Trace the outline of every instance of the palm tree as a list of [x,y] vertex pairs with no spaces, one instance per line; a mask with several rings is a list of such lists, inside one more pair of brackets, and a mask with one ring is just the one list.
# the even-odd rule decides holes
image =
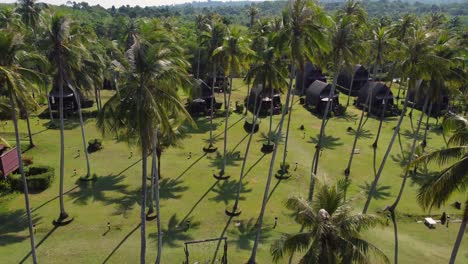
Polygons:
[[[207,32],[203,36],[203,43],[207,46],[208,54],[213,54],[214,50],[221,46],[223,42],[225,34],[225,26],[218,21],[212,21],[211,25],[207,25]],[[209,144],[208,148],[204,148],[208,151],[212,152],[217,149],[213,146],[213,129],[214,107],[214,87],[216,83],[217,67],[219,63],[218,58],[211,56],[212,68],[212,86],[211,88],[212,92],[212,96],[210,105],[210,133]]]
[[[289,56],[293,64],[297,65],[305,78],[304,68],[305,62],[305,58],[311,58],[313,52],[319,50],[326,51],[328,48],[323,26],[329,24],[330,18],[317,6],[312,1],[302,0],[289,2],[288,11],[283,13],[284,28],[279,37],[282,41],[287,42],[282,45],[289,46],[290,52]],[[281,167],[282,174],[286,174],[286,164],[289,132],[295,93],[293,93],[286,129],[285,142]],[[304,94],[304,80],[303,82],[301,94]],[[291,71],[290,78],[294,76]]]
[[41,62],[41,57],[35,54],[27,52],[24,48],[22,35],[13,32],[8,29],[2,29],[0,32],[0,52],[2,55],[0,58],[0,88],[5,89],[8,93],[9,97],[9,101],[15,133],[17,153],[19,164],[19,169],[21,176],[24,192],[25,204],[28,222],[29,233],[33,263],[37,263],[33,226],[30,207],[27,180],[24,171],[21,150],[21,145],[18,126],[16,107],[27,102],[35,102],[31,95],[31,87],[35,87],[35,83],[40,80],[39,74],[29,67]]
[[[403,60],[399,63],[405,78],[410,77],[409,85],[411,90],[412,89],[418,92],[422,82],[421,78],[429,78],[429,75],[434,65],[441,65],[447,62],[434,54],[433,45],[433,37],[423,30],[419,29],[414,29],[401,45],[401,51],[404,53]],[[388,146],[381,163],[372,183],[363,211],[363,214],[367,212],[369,206],[375,191],[375,189],[379,180],[394,142],[398,134],[408,106],[408,97],[409,93],[407,93],[404,105],[400,116],[391,139]]]
[[[251,255],[247,263],[250,264],[256,264],[256,256],[262,230],[263,219],[266,207],[268,201],[269,191],[273,174],[273,170],[275,165],[275,161],[278,148],[279,141],[281,137],[282,130],[285,117],[287,113],[287,109],[289,108],[290,97],[292,90],[292,81],[289,81],[285,107],[283,108],[281,118],[279,123],[277,132],[275,138],[274,148],[272,154],[267,181],[265,187],[262,204],[257,222],[257,227],[255,239]],[[293,68],[291,72],[294,73],[295,71],[295,67],[293,63],[292,68]],[[290,80],[294,79],[291,76]]]
[[[120,96],[114,94],[104,106],[98,117],[97,125],[104,134],[108,131],[118,131],[123,134],[128,141],[136,144],[141,148],[142,162],[141,224],[141,241],[140,262],[145,264],[146,248],[146,234],[145,215],[147,195],[147,157],[151,148],[155,149],[154,143],[157,139],[157,130],[160,129],[162,134],[171,129],[171,116],[181,121],[189,116],[178,97],[177,89],[190,86],[187,73],[188,63],[182,56],[182,50],[171,40],[151,43],[134,34],[134,43],[126,53],[131,68],[127,72],[126,81],[120,89]],[[159,205],[159,199],[157,198],[156,206],[158,218],[160,218]],[[161,249],[159,245],[158,258],[160,259]],[[160,236],[159,241],[163,238],[158,230]]]
[[299,263],[370,263],[377,260],[371,257],[372,255],[385,263],[389,263],[388,259],[382,251],[374,245],[360,237],[360,231],[369,229],[378,225],[381,221],[377,217],[372,215],[354,214],[348,204],[344,203],[344,198],[345,188],[342,180],[334,185],[321,184],[318,189],[313,203],[301,197],[291,196],[286,200],[286,207],[291,210],[297,212],[296,218],[296,222],[302,225],[307,230],[293,234],[286,234],[272,244],[270,251],[276,263],[286,255],[291,255],[296,252],[305,252],[304,256],[299,260]]
[[196,78],[199,79],[200,73],[201,45],[202,32],[206,29],[207,21],[208,23],[206,15],[202,14],[197,14],[195,18],[195,27],[197,34],[197,42],[198,46],[197,57],[197,65]]
[[[436,163],[439,167],[444,168],[437,174],[430,177],[426,183],[421,186],[418,195],[418,201],[424,209],[430,209],[433,207],[440,207],[445,204],[453,193],[458,191],[465,192],[468,185],[468,170],[465,169],[468,167],[468,121],[464,118],[460,116],[449,116],[443,123],[444,129],[448,132],[453,132],[448,141],[449,145],[446,148],[434,151],[420,157],[414,161],[415,165],[423,163]],[[456,257],[464,235],[468,221],[468,198],[465,202],[461,225],[452,251],[449,263],[451,264],[455,263]]]
[[[372,37],[370,41],[371,50],[375,51],[375,57],[372,76],[375,78],[378,71],[378,67],[384,62],[384,56],[388,51],[390,44],[391,40],[389,38],[390,31],[384,26],[383,27],[380,23],[376,25],[376,28],[372,29]],[[351,166],[355,151],[355,148],[363,126],[363,121],[364,113],[368,110],[368,118],[372,110],[371,108],[372,104],[372,92],[370,88],[367,95],[366,101],[362,107],[361,116],[357,127],[355,136],[351,150],[347,166],[344,172],[345,176],[348,177],[351,171]]]
[[251,4],[248,9],[249,23],[249,27],[252,28],[256,20],[258,15],[259,15],[259,10],[255,5]]
[[[333,64],[331,65],[333,74],[333,81],[328,98],[333,98],[337,82],[338,76],[343,66],[344,65],[355,60],[355,59],[362,49],[353,41],[355,37],[354,33],[355,31],[352,17],[344,16],[338,16],[337,19],[336,24],[333,29],[332,44],[331,60]],[[315,151],[312,163],[311,174],[311,178],[308,198],[312,201],[314,188],[314,178],[317,173],[319,162],[320,152],[322,148],[322,143],[329,114],[331,107],[331,101],[328,100],[323,115],[321,125],[318,141],[315,147]]]
[[247,58],[252,52],[247,45],[249,41],[241,35],[239,28],[234,27],[227,30],[225,39],[222,46],[216,48],[213,52],[213,57],[219,57],[226,75],[229,75],[229,87],[227,91],[224,91],[224,95],[228,94],[228,98],[225,105],[225,125],[224,134],[223,157],[223,164],[218,177],[225,179],[225,172],[227,160],[227,144],[228,124],[230,108],[230,104],[233,82],[233,76],[240,73],[244,69]]

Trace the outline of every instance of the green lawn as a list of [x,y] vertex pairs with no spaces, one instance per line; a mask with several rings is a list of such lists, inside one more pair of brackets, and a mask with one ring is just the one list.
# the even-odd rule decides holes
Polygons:
[[[38,258],[41,263],[134,263],[139,259],[140,236],[139,227],[139,192],[141,184],[141,165],[139,152],[123,142],[118,143],[112,138],[103,139],[104,150],[90,154],[92,170],[99,177],[94,184],[84,184],[77,181],[86,171],[84,155],[77,157],[77,150],[82,149],[79,129],[76,120],[67,120],[66,140],[65,199],[67,212],[75,218],[72,224],[54,229],[52,222],[59,214],[58,188],[59,150],[59,130],[46,129],[47,120],[33,116],[31,121],[36,147],[25,154],[34,157],[34,163],[55,166],[56,178],[51,188],[41,193],[30,195],[34,221],[37,226],[36,239]],[[263,120],[259,133],[255,134],[247,165],[246,183],[241,202],[242,216],[230,220],[223,211],[233,200],[242,160],[230,160],[227,173],[233,176],[229,181],[216,181],[212,176],[222,162],[216,153],[205,155],[202,150],[208,139],[210,122],[200,117],[197,129],[187,129],[186,137],[179,146],[165,151],[162,158],[161,215],[164,236],[162,263],[182,263],[184,256],[183,246],[185,241],[228,236],[228,258],[231,263],[244,263],[248,258],[255,234],[253,228],[238,229],[235,222],[240,220],[246,222],[258,216],[271,156],[260,153],[262,134],[268,131],[268,119]],[[299,166],[291,179],[280,182],[274,179],[265,216],[265,228],[258,256],[258,263],[271,263],[269,248],[271,242],[285,232],[297,232],[300,228],[290,217],[290,212],[284,208],[283,201],[291,194],[307,195],[311,161],[321,121],[296,102],[291,126],[288,162]],[[415,195],[421,178],[410,180],[399,208],[400,263],[444,263],[448,261],[459,223],[451,223],[449,228],[438,226],[434,231],[417,222],[427,215],[416,203]],[[20,193],[0,198],[0,263],[30,262],[28,233],[24,212],[24,200]],[[342,178],[354,137],[346,132],[348,126],[356,127],[359,110],[350,106],[346,118],[334,118],[329,122],[326,133],[326,147],[320,159],[319,176],[331,181]],[[360,212],[365,201],[365,184],[371,182],[373,175],[373,150],[371,146],[378,124],[377,120],[370,118],[365,127],[365,137],[358,142],[359,154],[355,156],[351,174],[352,183],[349,194],[354,198],[353,207]],[[369,212],[373,213],[392,203],[401,182],[401,150],[397,141],[379,184],[379,197],[373,200]],[[229,150],[243,154],[247,140],[243,125],[243,115],[234,114],[230,117]],[[393,228],[389,226],[375,229],[366,233],[366,237],[377,244],[392,258],[393,254]],[[147,261],[154,262],[156,251],[156,222],[147,222]],[[376,160],[380,162],[396,122],[396,118],[391,118],[384,125]],[[206,258],[215,255],[216,242],[205,245],[189,247],[191,255]],[[442,136],[432,129],[429,133],[428,149],[443,146]],[[13,142],[14,136],[11,121],[2,121],[0,135]],[[93,119],[86,119],[87,139],[101,138]],[[218,149],[222,152],[223,118],[217,118],[215,135]],[[457,263],[468,263],[468,236],[464,237]],[[402,145],[406,150],[411,126],[406,117],[402,130]],[[242,100],[246,87],[236,81],[232,101]],[[439,215],[444,210],[455,218],[460,212],[447,204],[446,208],[431,211],[431,215]],[[187,231],[177,225],[189,219],[192,224]],[[26,145],[25,122],[20,122],[20,129]],[[450,202],[465,199],[465,194],[456,194]],[[278,226],[273,230],[274,217],[279,217]],[[111,222],[111,230],[106,234],[107,222]],[[103,92],[104,101],[111,95],[107,92]],[[298,127],[305,125],[305,134]],[[192,158],[188,159],[188,152],[192,152]],[[344,95],[340,102],[347,102]],[[279,153],[277,167],[282,156]],[[223,250],[221,244],[218,258]],[[275,116],[275,124],[280,116]],[[130,150],[134,153],[130,159]]]

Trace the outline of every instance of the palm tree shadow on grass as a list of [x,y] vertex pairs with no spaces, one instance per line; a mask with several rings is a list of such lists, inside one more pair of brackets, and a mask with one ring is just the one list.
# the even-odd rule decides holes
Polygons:
[[208,154],[206,152],[202,155],[191,164],[178,176],[173,180],[178,180],[183,176],[196,164]]
[[[235,199],[238,186],[238,181],[236,180],[227,180],[218,185],[212,190],[216,195],[209,199],[218,202],[223,202],[226,206],[230,200],[231,201]],[[252,189],[251,188],[247,188],[248,182],[243,182],[241,190],[241,194],[239,198],[242,201],[246,199],[246,198],[241,195],[252,191]]]
[[[347,122],[356,121],[357,121],[358,117],[358,115],[354,113],[349,113],[347,110],[344,114],[336,116],[335,118],[339,120],[343,120]],[[321,117],[323,117],[322,115]]]
[[182,220],[181,222],[183,222],[188,219],[193,212],[196,208],[202,201],[213,189],[217,184],[220,181],[218,180],[214,182],[208,189],[198,200],[192,207],[186,215]]
[[[255,240],[256,235],[257,231],[256,220],[257,219],[251,218],[248,220],[241,220],[238,225],[235,229],[228,231],[234,239],[237,238],[237,240],[230,240],[236,243],[238,248],[243,250],[247,250],[251,249],[252,245],[252,241]],[[261,232],[260,243],[266,242],[271,235],[272,228],[268,227],[264,227]]]
[[[414,132],[407,129],[405,130],[400,134],[403,136],[408,139],[414,139]],[[417,134],[416,138],[418,141],[423,139],[424,135],[424,133],[418,133],[418,136]]]
[[[55,231],[56,230],[57,230],[59,226],[57,225],[55,225],[35,246],[36,249],[40,247]],[[26,255],[24,256],[22,260],[19,261],[21,264],[25,262],[31,255],[31,251]]]
[[141,223],[139,223],[136,227],[131,230],[119,243],[106,258],[103,262],[103,264],[107,263],[107,262],[112,256],[124,243],[134,232],[138,230],[141,225]]
[[[230,124],[227,129],[228,131],[233,127],[243,120],[244,120],[245,117],[242,114],[241,118]],[[220,133],[214,136],[215,139],[224,135],[224,128],[223,131]],[[220,124],[224,124],[224,119],[223,122]]]
[[[187,126],[182,129],[183,133],[194,134],[205,134],[209,132],[210,130],[210,120],[207,118],[202,117],[195,120],[195,122],[197,126],[195,127]],[[213,119],[213,131],[215,131],[221,124],[220,120]]]
[[[322,148],[328,149],[332,150],[339,146],[343,145],[343,143],[339,141],[342,139],[340,137],[336,137],[329,135],[324,135],[322,139]],[[318,144],[319,139],[319,135],[315,136],[317,137],[311,137],[309,143],[313,143],[314,145]]]
[[[361,129],[359,132],[358,138],[364,138],[368,139],[373,137],[373,133],[369,130],[365,129]],[[347,132],[347,134],[352,136],[356,136],[357,131],[353,129],[353,130]]]
[[411,180],[411,186],[417,185],[420,187],[424,185],[428,180],[441,173],[435,171],[431,171],[427,168],[422,165],[422,168],[418,168],[418,169],[415,174],[413,170],[409,175],[409,176]]
[[[228,151],[226,154],[227,157],[226,162],[226,166],[239,166],[240,162],[242,161],[242,157],[241,156],[240,151]],[[223,166],[223,156],[218,150],[215,157],[208,157],[211,161],[211,167],[215,167],[217,169],[221,169]]]
[[98,201],[103,202],[107,202],[114,199],[106,197],[106,193],[109,192],[119,190],[120,192],[127,193],[125,191],[128,187],[128,185],[122,183],[125,178],[124,174],[119,176],[113,175],[108,175],[106,176],[99,176],[97,181],[82,181],[78,180],[77,185],[79,186],[79,190],[70,194],[70,196],[75,204],[86,205],[92,202]]
[[[19,209],[12,212],[0,213],[0,246],[5,246],[10,244],[22,242],[24,240],[29,239],[29,235],[22,236],[18,235],[10,234],[8,233],[16,233],[24,231],[28,228],[28,220],[26,214],[24,210],[19,210]],[[33,224],[40,224],[42,217],[36,215],[32,215],[32,220]]]
[[159,192],[160,196],[160,199],[177,199],[181,197],[181,193],[182,193],[189,189],[189,188],[190,187],[181,185],[183,183],[181,180],[164,178],[160,181],[160,188]]
[[[185,218],[181,221],[179,221],[176,214],[173,214],[170,218],[166,228],[165,226],[162,231],[163,235],[163,245],[167,245],[167,246],[172,248],[181,246],[180,241],[186,241],[194,239],[189,233],[192,229],[198,229],[200,225],[200,222],[194,221],[192,217]],[[149,235],[150,238],[157,240],[157,231]]]
[[[386,185],[384,186],[376,186],[376,187],[373,194],[372,195],[373,199],[378,200],[385,199],[389,197],[390,197],[390,191],[391,187]],[[368,195],[371,188],[371,184],[367,182],[365,182],[364,185],[360,185],[359,188],[363,191],[365,192],[366,196]]]

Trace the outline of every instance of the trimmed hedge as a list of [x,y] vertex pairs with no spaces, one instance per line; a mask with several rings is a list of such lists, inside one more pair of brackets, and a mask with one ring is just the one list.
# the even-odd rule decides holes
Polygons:
[[[32,166],[25,169],[25,174],[27,179],[28,189],[31,191],[42,191],[50,187],[55,175],[55,169],[49,166]],[[10,177],[12,189],[18,191],[23,191],[24,187],[23,188],[23,183],[20,174],[14,174]]]

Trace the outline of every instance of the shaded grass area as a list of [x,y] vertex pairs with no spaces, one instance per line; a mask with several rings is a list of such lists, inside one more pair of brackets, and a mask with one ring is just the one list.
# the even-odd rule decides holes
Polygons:
[[[227,181],[217,181],[212,176],[222,163],[224,117],[213,119],[215,140],[219,153],[205,154],[202,150],[209,137],[209,120],[203,117],[196,119],[198,128],[185,128],[185,137],[180,146],[165,150],[162,161],[161,198],[161,218],[163,230],[163,263],[180,263],[184,260],[183,243],[188,240],[228,236],[228,257],[231,263],[242,263],[248,259],[255,232],[254,226],[260,207],[271,155],[259,152],[269,127],[265,119],[260,125],[260,132],[255,134],[247,163],[240,203],[242,215],[235,218],[226,217],[224,209],[232,205],[247,140],[243,126],[243,115],[233,113],[229,120],[227,173],[232,177]],[[77,150],[82,148],[79,128],[70,116],[66,137],[65,200],[67,211],[76,220],[68,226],[53,229],[52,221],[59,214],[58,187],[58,175],[49,190],[31,196],[31,205],[36,226],[36,243],[41,243],[37,250],[40,263],[61,263],[65,261],[77,263],[133,263],[139,260],[139,224],[141,181],[141,158],[137,149],[133,149],[125,143],[107,137],[103,142],[104,149],[90,155],[92,170],[99,177],[96,182],[83,183],[76,180],[86,173],[84,155],[77,157]],[[270,190],[258,258],[258,263],[271,263],[269,249],[271,242],[283,233],[293,233],[300,229],[283,205],[284,200],[291,194],[307,195],[311,164],[321,120],[296,103],[293,110],[287,163],[298,164],[291,178],[283,181],[273,180]],[[434,171],[435,167],[419,168],[417,175],[412,175],[399,208],[401,245],[401,262],[436,263],[447,262],[456,233],[458,224],[453,222],[450,227],[430,230],[415,221],[427,214],[416,203],[417,188],[425,181],[426,174]],[[7,263],[30,262],[27,226],[25,219],[23,196],[19,193],[0,198],[0,255]],[[334,181],[343,177],[354,134],[346,132],[348,127],[355,128],[360,111],[350,105],[346,116],[332,119],[328,122],[319,169],[319,176]],[[378,120],[369,118],[357,144],[361,152],[355,155],[350,177],[351,183],[348,193],[356,210],[361,210],[373,175],[374,152],[371,146],[378,128]],[[411,125],[407,116],[403,124],[401,149],[396,141],[369,212],[375,213],[391,203],[397,193],[403,170],[402,150],[404,155],[411,136]],[[59,157],[59,131],[55,129],[44,129],[49,121],[33,115],[31,123],[37,147],[28,151],[35,163],[53,166],[58,173]],[[364,235],[391,255],[393,248],[393,235],[391,227],[382,227],[369,232]],[[395,125],[394,119],[384,122],[375,159],[378,167]],[[147,248],[148,263],[154,261],[156,250],[156,222],[147,222],[148,243]],[[429,150],[442,147],[444,143],[439,130],[429,130]],[[95,127],[95,121],[90,114],[85,126],[88,139],[101,137]],[[1,135],[13,140],[11,122],[7,122],[0,130]],[[448,205],[440,210],[433,210],[430,214],[437,215],[444,211],[456,218],[458,211]],[[459,254],[459,264],[468,261],[466,238]],[[233,99],[241,101],[245,93],[245,87],[234,90]],[[222,244],[207,248],[213,256],[221,254]],[[463,194],[456,194],[449,203],[464,199]],[[275,171],[279,168],[283,147],[282,142],[280,150]],[[274,217],[278,217],[278,226],[273,230]],[[20,130],[25,131],[25,121],[20,121]],[[417,119],[420,111],[414,111],[413,120]],[[280,117],[274,116],[274,128]],[[434,127],[436,120],[431,118],[431,123]],[[110,91],[103,91],[108,98]],[[343,103],[347,99],[341,94]],[[298,128],[304,124],[304,131]]]

